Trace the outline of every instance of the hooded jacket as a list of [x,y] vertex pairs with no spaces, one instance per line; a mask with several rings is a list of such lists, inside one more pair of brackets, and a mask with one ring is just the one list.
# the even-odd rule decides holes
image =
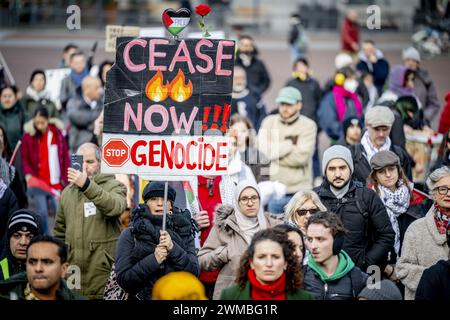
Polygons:
[[91,178],[88,187],[84,190],[73,184],[68,186],[63,190],[57,211],[54,230],[54,235],[65,242],[68,247],[68,260],[70,264],[78,266],[81,272],[80,284],[81,288],[78,292],[89,298],[102,299],[105,285],[109,276],[115,256],[116,244],[120,234],[120,226],[118,218],[126,208],[126,187],[114,178],[114,176],[100,173]]
[[337,268],[334,274],[329,277],[318,264],[313,260],[312,256],[309,256],[304,279],[304,283],[305,289],[313,294],[316,300],[346,300],[355,299],[365,286],[368,275],[362,272],[359,268],[355,266],[353,262],[346,252],[342,250],[339,254],[339,260]]
[[18,141],[22,138],[23,132],[23,128],[25,121],[25,112],[19,100],[16,104],[9,109],[5,109],[0,103],[0,125],[4,128],[10,144],[11,150],[14,150]]
[[132,212],[132,219],[129,228],[123,231],[117,244],[117,249],[115,267],[117,278],[117,282],[125,291],[129,293],[129,299],[150,300],[153,286],[157,280],[166,274],[175,271],[187,271],[198,277],[199,273],[198,262],[195,249],[194,235],[195,229],[195,225],[188,210],[180,211],[175,207],[172,214],[167,215],[167,222],[166,226],[173,243],[173,247],[165,261],[160,265],[157,261],[154,254],[156,246],[159,242],[160,232],[162,225],[162,216],[152,215],[147,205],[140,205]]
[[81,95],[77,94],[68,101],[67,106],[67,116],[70,121],[69,138],[69,146],[71,153],[75,153],[79,146],[86,142],[92,141],[94,134],[94,125],[95,121],[103,110],[103,100],[98,98],[96,107],[93,109],[89,106]]
[[396,272],[398,277],[405,287],[405,300],[414,300],[417,287],[424,271],[442,259],[447,260],[450,254],[449,247],[446,240],[446,235],[439,233],[434,220],[436,210],[433,205],[424,218],[418,219],[411,224],[406,232],[403,243],[401,255],[396,264]]
[[235,65],[242,67],[246,71],[247,77],[247,83],[251,86],[255,88],[261,95],[269,88],[271,81],[270,76],[265,65],[263,61],[258,58],[258,52],[255,47],[253,55],[251,59],[250,65],[246,66],[241,59],[239,49],[236,53],[236,60]]
[[302,108],[300,112],[303,115],[314,121],[318,125],[317,114],[318,110],[322,96],[322,91],[319,84],[317,80],[307,75],[306,79],[302,80],[298,77],[294,77],[286,82],[285,86],[290,86],[296,88],[301,92],[302,98]]
[[[270,175],[271,181],[278,181],[286,185],[288,194],[292,194],[303,188],[311,188],[313,183],[312,168],[312,158],[315,148],[317,132],[317,126],[314,121],[302,115],[297,114],[286,120],[282,118],[279,114],[267,116],[262,123],[260,132],[258,134],[258,142],[259,148],[267,157],[271,161],[270,166]],[[292,140],[296,137],[296,143]]]
[[376,49],[376,53],[377,61],[374,63],[370,62],[364,52],[360,51],[358,55],[359,61],[356,66],[356,69],[360,71],[365,72],[372,74],[374,80],[374,84],[377,89],[378,95],[380,96],[383,90],[383,87],[386,81],[389,74],[389,64],[385,58],[382,52],[378,49]]
[[417,69],[415,73],[416,76],[414,82],[414,91],[422,106],[424,111],[424,115],[425,119],[431,123],[437,114],[439,114],[440,104],[435,85],[430,76],[428,72],[420,68]]
[[31,119],[33,116],[35,111],[42,106],[46,108],[49,114],[49,118],[54,118],[59,117],[59,113],[54,103],[51,101],[49,92],[47,91],[36,92],[31,86],[27,86],[26,93],[21,101],[28,119]]
[[[238,185],[234,200],[235,208],[223,205],[218,207],[216,211],[214,225],[206,241],[198,254],[201,271],[209,271],[221,269],[216,282],[214,290],[213,299],[216,300],[220,298],[222,290],[231,286],[235,281],[240,264],[240,258],[247,248],[249,244],[246,240],[246,236],[238,223],[235,211],[239,207],[237,203],[239,197],[243,190],[248,187],[252,187],[259,193],[256,184],[247,183],[244,181]],[[263,211],[260,207],[257,218],[259,222],[258,230],[262,230],[261,226],[265,224],[265,228],[269,228],[281,223],[283,221],[271,218],[263,213]]]
[[344,242],[343,249],[360,269],[365,271],[369,265],[378,265],[382,269],[386,266],[388,252],[394,246],[395,234],[383,203],[377,194],[372,190],[365,187],[360,183],[350,179],[348,192],[340,200],[331,192],[329,182],[325,180],[320,187],[314,189],[318,194],[320,199],[328,210],[337,214],[348,231],[344,238]]
[[[41,159],[39,153],[39,137],[31,119],[30,121],[25,124],[25,134],[22,141],[22,146],[21,150],[22,154],[23,175],[31,174],[32,176],[39,177],[39,170]],[[64,127],[64,124],[59,120],[55,118],[49,118],[49,126],[48,130],[52,132],[56,139],[56,144],[52,145],[57,147],[57,153],[59,162],[60,182],[62,186],[67,185],[67,170],[70,166],[69,152],[67,142],[61,131]]]
[[[10,300],[13,295],[18,300],[25,300],[25,296],[24,292],[28,283],[28,281],[25,271],[12,277],[6,281],[0,281],[0,300]],[[56,293],[57,300],[87,300],[86,298],[75,293],[68,289],[65,280],[61,279],[60,286]]]

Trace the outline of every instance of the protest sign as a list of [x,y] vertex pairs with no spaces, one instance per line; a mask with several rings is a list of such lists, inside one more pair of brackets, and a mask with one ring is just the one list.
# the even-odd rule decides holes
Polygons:
[[106,26],[106,30],[105,51],[108,52],[115,52],[116,48],[116,39],[119,37],[127,36],[134,37],[138,37],[140,33],[140,29],[139,27],[131,26],[109,25]]
[[226,134],[228,129],[231,107],[232,78],[234,62],[234,42],[229,40],[190,39],[180,41],[161,38],[138,38],[122,37],[117,39],[116,61],[113,67],[107,74],[104,115],[102,172],[137,174],[147,176],[179,176],[181,181],[183,176],[202,175],[217,175],[226,174],[228,162],[228,141]]
[[58,69],[49,69],[45,70],[46,81],[46,85],[45,89],[49,92],[50,96],[50,100],[55,103],[55,104],[59,111],[61,109],[60,96],[60,92],[61,84],[63,79],[70,74],[70,68],[60,68]]

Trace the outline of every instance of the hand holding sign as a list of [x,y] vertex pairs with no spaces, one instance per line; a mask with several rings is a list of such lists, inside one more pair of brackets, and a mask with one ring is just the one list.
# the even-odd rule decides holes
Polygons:
[[208,227],[210,226],[210,222],[209,217],[207,211],[203,210],[193,216],[200,230]]

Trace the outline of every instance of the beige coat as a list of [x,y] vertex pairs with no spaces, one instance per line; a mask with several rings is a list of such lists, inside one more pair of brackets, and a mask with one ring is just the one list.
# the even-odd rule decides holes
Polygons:
[[434,205],[424,217],[413,222],[409,227],[406,232],[402,247],[401,256],[398,260],[396,266],[397,276],[405,286],[405,300],[414,300],[417,287],[423,272],[427,268],[433,265],[442,259],[445,260],[449,259],[449,248],[446,242],[446,235],[438,232],[434,219]]
[[[287,186],[287,193],[291,194],[303,189],[313,188],[312,157],[315,149],[317,130],[317,126],[315,122],[308,118],[302,115],[296,115],[287,120],[283,120],[280,115],[268,115],[262,123],[258,136],[258,148],[271,160],[270,171],[271,181],[278,181]],[[293,143],[293,139],[289,139],[289,137],[297,137],[296,143]]]
[[[217,279],[214,290],[213,299],[217,301],[220,297],[222,290],[233,285],[239,268],[241,256],[247,248],[248,244],[244,239],[242,232],[237,224],[233,208],[228,206],[219,206],[215,214],[215,218],[214,225],[207,239],[198,254],[201,271],[212,271],[221,268],[220,272]],[[268,229],[269,228],[281,223],[283,221],[266,216],[265,217]]]

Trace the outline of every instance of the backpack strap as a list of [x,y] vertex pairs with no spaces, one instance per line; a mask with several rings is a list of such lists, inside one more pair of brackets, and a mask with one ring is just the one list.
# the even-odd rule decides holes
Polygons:
[[350,277],[352,294],[354,299],[357,299],[357,297],[360,292],[366,285],[359,269],[355,267],[354,266],[350,272]]

